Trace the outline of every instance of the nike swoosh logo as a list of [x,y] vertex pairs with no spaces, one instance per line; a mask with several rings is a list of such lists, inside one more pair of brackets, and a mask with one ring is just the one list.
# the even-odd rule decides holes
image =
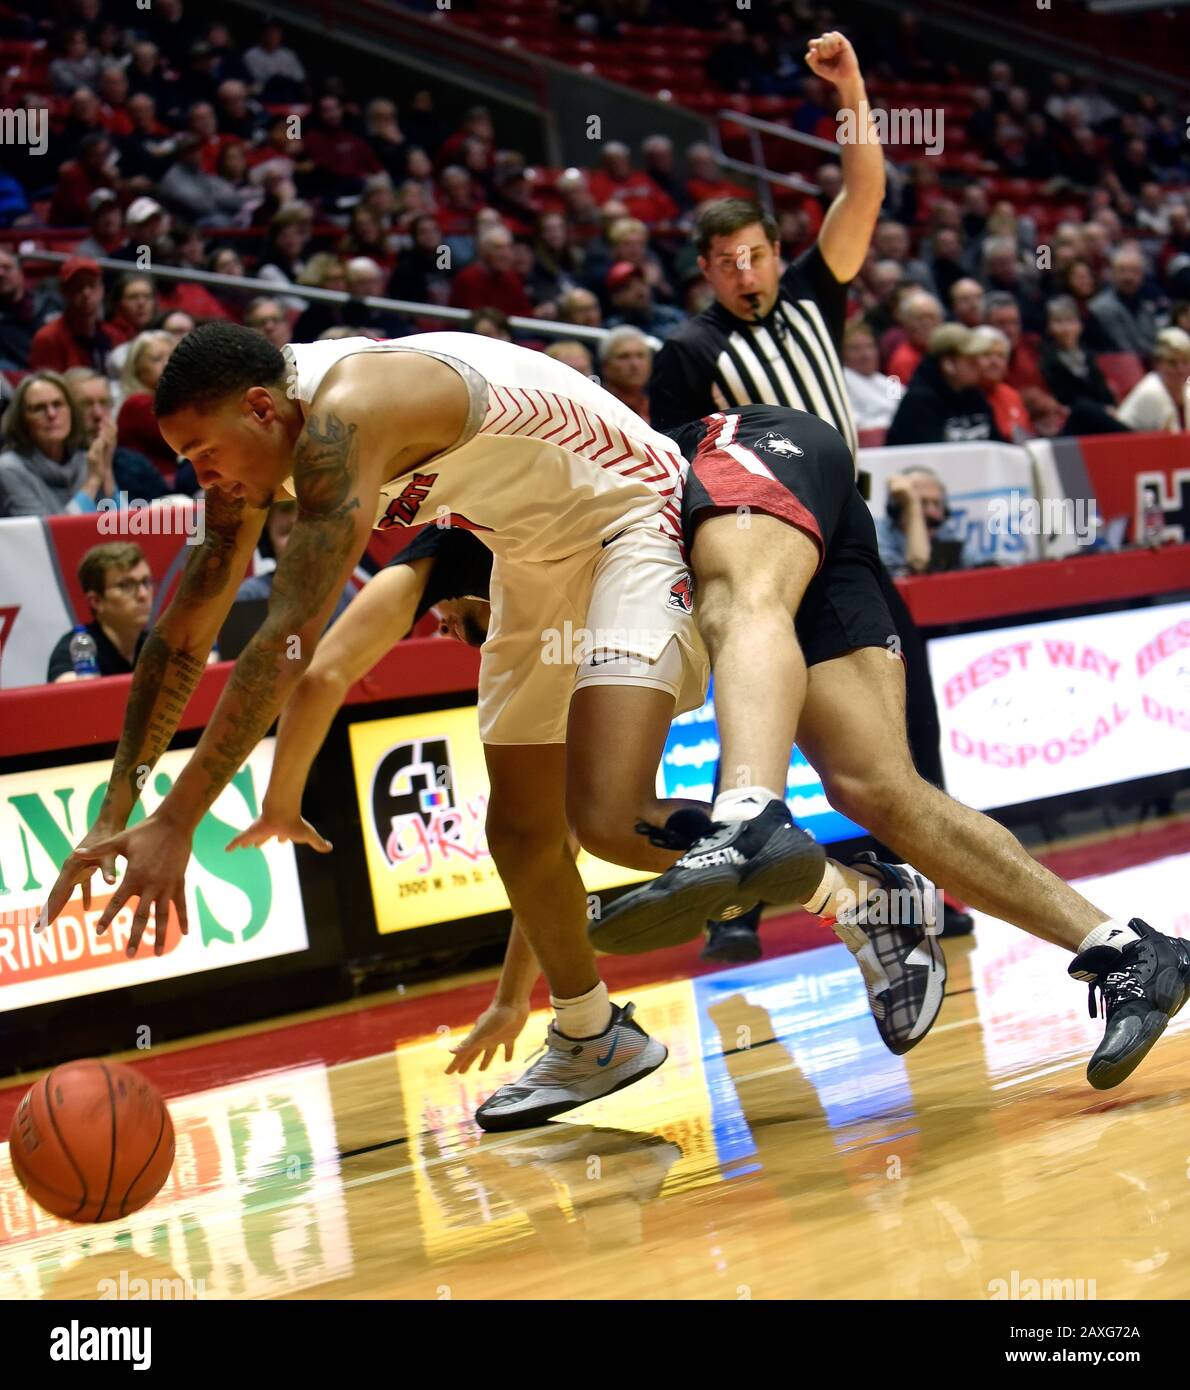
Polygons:
[[596,1058],[597,1065],[601,1067],[606,1066],[610,1061],[615,1051],[618,1044],[618,1033],[613,1039],[611,1044],[605,1056]]

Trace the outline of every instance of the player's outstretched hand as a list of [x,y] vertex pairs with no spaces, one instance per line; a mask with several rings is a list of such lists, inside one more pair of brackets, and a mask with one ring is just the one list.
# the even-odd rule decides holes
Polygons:
[[837,31],[829,31],[818,38],[810,40],[805,60],[815,75],[828,82],[835,84],[860,77],[860,71],[857,57],[849,40]]
[[266,807],[251,825],[230,841],[227,846],[227,850],[263,845],[275,837],[279,843],[289,842],[308,845],[319,853],[329,853],[333,848],[332,842],[326,839],[307,821],[298,813],[273,813]]
[[191,851],[191,837],[179,825],[156,812],[132,828],[95,838],[94,829],[67,859],[34,929],[41,930],[58,916],[77,884],[84,884],[84,907],[90,907],[89,882],[95,867],[105,864],[113,865],[116,856],[126,859],[124,877],[114,890],[95,928],[102,935],[129,898],[138,898],[126,954],[135,956],[152,912],[155,924],[154,951],[158,956],[164,952],[170,906],[176,910],[182,935],[188,932],[185,892],[185,873]]
[[508,1003],[495,1000],[483,1013],[465,1038],[451,1048],[452,1058],[446,1069],[447,1074],[467,1072],[478,1056],[483,1055],[478,1070],[486,1070],[503,1045],[505,1049],[505,1061],[511,1061],[515,1042],[524,1028],[530,1013],[528,1002]]

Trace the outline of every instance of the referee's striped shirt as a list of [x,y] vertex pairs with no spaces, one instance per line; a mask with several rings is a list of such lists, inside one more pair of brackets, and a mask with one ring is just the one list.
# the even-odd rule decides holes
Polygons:
[[664,431],[722,409],[745,404],[769,404],[795,408],[814,414],[839,429],[855,457],[857,438],[839,354],[846,311],[847,287],[836,279],[815,244],[788,267],[782,277],[777,301],[769,315],[758,323],[739,319],[718,302],[677,328],[657,354],[650,383],[650,417],[653,427]]

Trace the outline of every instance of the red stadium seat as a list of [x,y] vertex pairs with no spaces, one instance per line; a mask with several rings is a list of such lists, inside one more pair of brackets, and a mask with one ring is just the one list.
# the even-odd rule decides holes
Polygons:
[[1118,404],[1145,375],[1145,366],[1138,355],[1128,352],[1098,353],[1096,361],[1116,399]]

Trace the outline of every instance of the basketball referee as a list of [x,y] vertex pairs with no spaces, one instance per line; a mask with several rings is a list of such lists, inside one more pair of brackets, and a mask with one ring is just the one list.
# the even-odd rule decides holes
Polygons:
[[[841,142],[842,189],[827,211],[816,243],[782,271],[776,221],[756,203],[730,198],[706,203],[697,215],[694,232],[699,266],[715,293],[716,302],[673,332],[656,357],[649,389],[652,425],[663,432],[730,406],[772,404],[808,411],[836,427],[856,456],[857,434],[845,386],[840,351],[849,285],[865,259],[885,194],[884,153],[869,119],[867,95],[854,48],[843,35],[831,31],[810,42],[805,60],[814,73],[837,88],[840,112],[851,112],[851,119],[840,127],[866,137]],[[885,595],[906,657],[908,736],[918,769],[925,778],[941,786],[940,728],[922,640],[891,578],[883,570]],[[728,924],[713,923],[703,958],[745,960],[759,956],[759,909]],[[950,931],[966,925],[955,920]]]

